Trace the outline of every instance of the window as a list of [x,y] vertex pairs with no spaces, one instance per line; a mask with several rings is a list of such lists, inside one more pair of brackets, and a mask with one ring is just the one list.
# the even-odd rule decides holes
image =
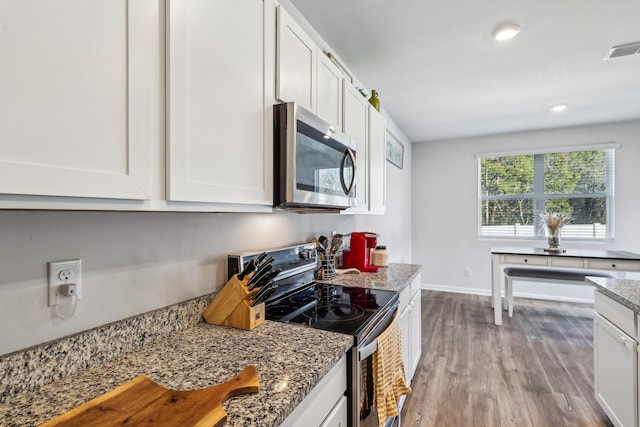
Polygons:
[[604,240],[613,238],[614,160],[614,148],[564,151],[548,153],[508,155],[479,155],[479,193],[480,237],[518,238],[543,238],[546,232],[538,214],[545,211],[568,214],[573,221],[562,229],[562,239]]

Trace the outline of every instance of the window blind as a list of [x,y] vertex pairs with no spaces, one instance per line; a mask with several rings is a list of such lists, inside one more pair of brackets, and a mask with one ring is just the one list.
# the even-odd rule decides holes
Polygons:
[[570,150],[554,152],[526,154],[478,156],[479,181],[479,236],[484,237],[517,238],[543,238],[546,231],[541,222],[539,213],[552,212],[567,214],[573,221],[562,229],[562,239],[595,240],[613,239],[614,160],[615,154],[613,148]]

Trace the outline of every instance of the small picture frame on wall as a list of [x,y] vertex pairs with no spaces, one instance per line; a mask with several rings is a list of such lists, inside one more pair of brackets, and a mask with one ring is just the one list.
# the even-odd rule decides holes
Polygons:
[[404,148],[403,144],[398,141],[391,133],[387,133],[386,150],[386,159],[391,163],[400,169],[403,169],[404,152]]

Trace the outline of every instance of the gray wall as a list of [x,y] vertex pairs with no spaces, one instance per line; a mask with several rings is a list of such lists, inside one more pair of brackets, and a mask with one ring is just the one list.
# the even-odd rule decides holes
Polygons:
[[[381,234],[380,243],[389,245],[391,262],[411,262],[410,147],[401,134],[407,148],[405,166],[402,171],[387,162],[388,186],[388,210],[385,216],[351,215],[303,215],[286,212],[276,212],[272,214],[217,214],[207,213],[0,211],[0,355],[106,323],[216,291],[226,282],[226,254],[248,250],[257,250],[309,241],[312,236],[331,232],[376,231]],[[60,321],[47,306],[47,261],[81,258],[83,270],[82,298],[73,319]]]
[[[628,122],[489,136],[426,143],[413,145],[413,261],[424,265],[422,279],[424,287],[462,292],[490,294],[490,247],[495,246],[545,246],[545,241],[519,241],[478,238],[478,212],[477,163],[476,154],[480,153],[576,146],[603,143],[618,143],[622,146],[616,153],[615,241],[603,243],[563,243],[566,247],[604,249],[616,249],[640,252],[640,227],[638,223],[640,169],[637,164],[640,157],[640,121]],[[587,287],[523,284],[515,289],[525,295],[583,301],[593,298],[593,291]],[[465,268],[472,269],[471,277],[464,276]]]

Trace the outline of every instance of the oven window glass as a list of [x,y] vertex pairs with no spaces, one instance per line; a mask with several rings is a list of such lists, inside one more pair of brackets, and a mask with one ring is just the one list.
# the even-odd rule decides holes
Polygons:
[[344,196],[345,192],[342,186],[340,176],[341,172],[343,181],[348,184],[353,180],[354,168],[351,159],[346,153],[346,147],[332,138],[327,138],[319,131],[298,120],[297,125],[298,132],[296,136],[296,189],[323,194]]

